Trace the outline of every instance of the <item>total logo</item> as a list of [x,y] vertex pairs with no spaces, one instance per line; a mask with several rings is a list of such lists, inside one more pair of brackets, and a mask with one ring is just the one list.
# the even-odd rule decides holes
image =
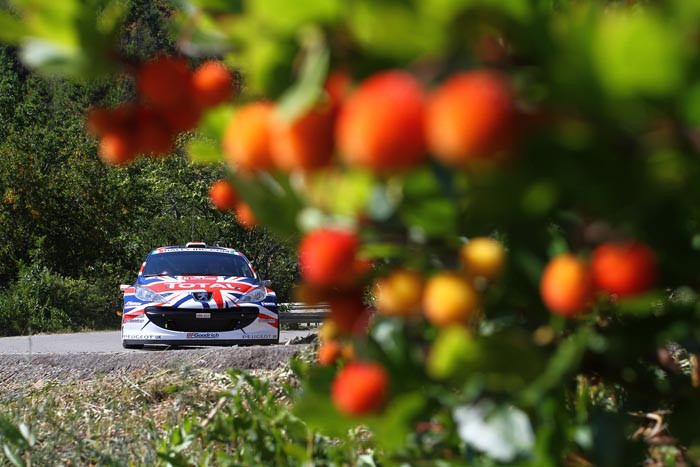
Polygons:
[[196,332],[190,332],[186,334],[186,338],[190,339],[191,338],[198,338],[202,339],[202,338],[206,339],[219,338],[219,333]]
[[166,283],[164,284],[166,288],[172,290],[187,289],[191,289],[195,288],[200,289],[210,288],[211,289],[216,288],[232,290],[241,290],[240,286],[230,283],[174,283]]

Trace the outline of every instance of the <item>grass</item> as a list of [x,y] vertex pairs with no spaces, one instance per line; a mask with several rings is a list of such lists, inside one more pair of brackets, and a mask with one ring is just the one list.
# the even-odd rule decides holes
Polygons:
[[[232,390],[236,383],[228,374],[200,368],[162,370],[151,372],[145,370],[131,371],[116,371],[81,381],[38,380],[6,385],[0,395],[0,417],[16,426],[24,422],[37,441],[26,453],[19,452],[24,464],[29,459],[33,465],[152,465],[156,463],[156,443],[173,427],[192,417],[204,419],[220,398],[221,393]],[[283,368],[275,371],[251,371],[253,375],[267,378],[273,387],[289,377],[289,370]],[[14,443],[0,431],[0,444],[5,443],[16,451],[22,451],[26,443]],[[9,458],[0,455],[0,465],[11,465]]]

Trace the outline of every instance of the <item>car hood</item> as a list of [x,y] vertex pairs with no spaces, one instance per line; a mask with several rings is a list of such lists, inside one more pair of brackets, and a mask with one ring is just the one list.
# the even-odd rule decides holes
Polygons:
[[[158,294],[166,300],[154,305],[182,309],[199,309],[203,308],[214,309],[230,308],[239,306],[237,302],[238,298],[252,289],[260,285],[257,279],[246,277],[222,276],[155,276],[149,277],[139,276],[135,286],[145,287]],[[135,287],[130,287],[124,291],[124,311],[140,310],[143,306],[148,306],[149,302],[142,301],[135,296]],[[267,287],[267,295],[262,303],[265,306],[274,306],[276,301],[275,293]]]
[[224,276],[157,276],[147,277],[141,276],[137,281],[136,285],[143,286],[148,288],[157,293],[162,294],[170,292],[181,292],[185,291],[194,292],[198,291],[205,292],[228,292],[238,296],[247,293],[250,289],[260,285],[256,279],[248,277]]

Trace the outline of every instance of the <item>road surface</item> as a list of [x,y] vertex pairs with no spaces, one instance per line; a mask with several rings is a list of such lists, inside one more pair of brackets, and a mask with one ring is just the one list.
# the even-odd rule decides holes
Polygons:
[[[154,350],[124,350],[121,344],[120,331],[105,331],[101,332],[73,333],[69,334],[40,334],[32,336],[21,336],[0,338],[0,354],[59,354],[82,353],[131,352],[150,352]],[[317,330],[281,330],[280,343],[283,344],[295,337],[305,336]]]

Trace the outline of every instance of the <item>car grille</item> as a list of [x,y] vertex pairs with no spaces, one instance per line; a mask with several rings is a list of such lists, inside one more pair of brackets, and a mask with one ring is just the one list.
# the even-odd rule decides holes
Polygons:
[[[186,309],[167,307],[147,307],[145,311],[149,321],[162,328],[175,331],[190,332],[224,332],[244,328],[257,319],[259,313],[257,307],[241,307],[214,309]],[[208,313],[209,317],[200,317]]]

